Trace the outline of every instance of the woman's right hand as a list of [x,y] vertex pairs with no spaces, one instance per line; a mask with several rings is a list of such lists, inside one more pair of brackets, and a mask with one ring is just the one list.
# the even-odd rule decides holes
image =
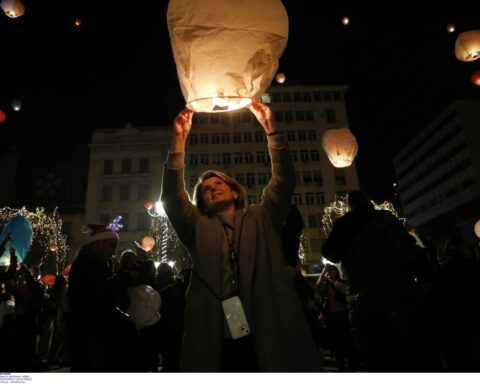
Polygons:
[[174,127],[175,135],[178,136],[183,137],[187,137],[190,131],[192,124],[192,119],[194,111],[190,109],[186,108],[179,113],[174,120]]

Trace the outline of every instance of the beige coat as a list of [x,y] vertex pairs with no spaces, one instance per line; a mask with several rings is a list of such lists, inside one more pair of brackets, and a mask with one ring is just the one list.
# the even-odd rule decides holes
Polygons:
[[[288,149],[281,134],[269,137],[269,149],[272,162],[272,178],[263,193],[261,204],[251,206],[243,212],[237,212],[235,220],[235,234],[238,238],[240,294],[254,339],[259,364],[262,371],[309,372],[321,370],[321,362],[293,284],[295,273],[294,269],[286,265],[279,234],[290,205],[295,183],[294,172]],[[220,371],[222,366],[222,347],[224,332],[224,317],[220,301],[197,277],[198,274],[220,297],[222,290],[222,245],[223,227],[221,221],[215,216],[204,215],[191,203],[185,191],[183,169],[174,170],[165,168],[161,198],[166,212],[179,237],[191,253],[194,272],[187,294],[185,313],[185,328],[181,367],[182,371]]]

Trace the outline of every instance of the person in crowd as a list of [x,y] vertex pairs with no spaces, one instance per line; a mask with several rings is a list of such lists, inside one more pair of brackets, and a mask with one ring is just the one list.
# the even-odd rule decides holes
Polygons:
[[[272,166],[272,177],[263,192],[261,203],[245,208],[245,190],[236,180],[224,173],[212,170],[202,173],[194,190],[193,205],[185,189],[184,174],[185,145],[192,125],[193,110],[185,109],[175,118],[173,137],[163,176],[161,200],[168,217],[177,234],[192,256],[192,273],[186,299],[184,337],[181,364],[181,371],[316,371],[321,369],[321,361],[294,287],[295,270],[286,264],[280,238],[282,226],[289,209],[295,183],[293,166],[283,134],[276,129],[270,108],[254,100],[249,107],[266,133]],[[238,315],[246,318],[236,325],[232,324],[229,307],[231,303]]]
[[348,193],[349,212],[335,221],[332,231],[322,248],[322,254],[333,263],[341,263],[348,282],[348,300],[350,321],[353,333],[364,356],[368,371],[434,371],[441,369],[440,362],[436,354],[426,319],[418,284],[428,273],[428,264],[425,251],[416,245],[414,237],[409,234],[400,220],[388,211],[375,210],[371,201],[362,191],[354,190]]
[[115,253],[119,239],[118,234],[105,225],[97,224],[89,224],[90,234],[72,265],[69,277],[69,288],[68,292],[70,308],[71,370],[75,372],[135,372],[140,370],[138,351],[139,335],[130,317],[119,308],[120,297],[132,280],[130,274],[126,273],[113,274],[112,259]]

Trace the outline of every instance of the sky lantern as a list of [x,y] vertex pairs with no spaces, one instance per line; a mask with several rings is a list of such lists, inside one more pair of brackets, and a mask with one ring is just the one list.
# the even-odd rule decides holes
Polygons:
[[140,244],[145,251],[149,251],[152,250],[155,245],[155,241],[153,237],[151,236],[144,236],[141,240]]
[[15,111],[20,111],[22,106],[22,102],[20,100],[16,99],[15,99],[13,100],[12,101],[12,109]]
[[455,30],[455,25],[454,23],[451,23],[447,24],[447,30],[449,33],[453,33]]
[[6,120],[6,115],[0,108],[0,123],[1,123]]
[[471,77],[471,79],[472,83],[478,86],[480,86],[480,70],[478,71],[476,71]]
[[11,18],[15,18],[19,17],[23,15],[25,11],[25,8],[23,4],[18,0],[2,0],[1,4],[0,5],[1,7],[4,11],[7,16]]
[[479,238],[480,238],[480,220],[478,220],[475,225],[474,228],[475,235]]
[[349,24],[350,20],[351,19],[347,16],[344,16],[342,19],[342,24],[347,25]]
[[322,145],[331,163],[338,168],[342,168],[350,166],[353,162],[358,150],[358,145],[354,136],[348,128],[340,128],[336,129],[331,129],[326,131],[323,136]]
[[468,62],[476,60],[480,57],[480,30],[471,30],[471,31],[460,33],[456,40],[455,47],[455,54],[458,60]]
[[198,112],[224,112],[241,108],[249,104],[252,98],[259,98],[270,85],[278,68],[278,61],[285,49],[288,37],[288,16],[280,0],[250,0],[236,1],[214,0],[170,0],[167,13],[167,19],[173,53],[175,59],[180,86],[188,107]]
[[81,19],[77,18],[76,20],[75,18],[74,24],[75,22],[75,26],[80,27],[82,23]]
[[276,74],[275,78],[277,82],[277,83],[281,84],[285,83],[286,77],[284,73],[282,72],[280,72]]

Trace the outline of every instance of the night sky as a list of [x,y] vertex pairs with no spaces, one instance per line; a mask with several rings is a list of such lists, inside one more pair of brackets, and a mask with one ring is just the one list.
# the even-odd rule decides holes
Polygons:
[[[376,200],[390,199],[394,179],[391,157],[455,98],[480,98],[480,88],[470,83],[470,76],[480,68],[480,62],[462,63],[454,57],[454,44],[459,32],[480,28],[480,5],[474,6],[465,1],[456,1],[446,5],[419,4],[409,7],[403,2],[384,2],[383,6],[362,1],[328,3],[323,1],[283,0],[290,22],[289,42],[280,62],[280,70],[286,74],[288,85],[348,84],[349,88],[346,100],[351,129],[360,144],[357,162],[361,187]],[[24,133],[27,128],[34,131],[30,136],[91,132],[92,128],[121,127],[130,122],[135,126],[169,125],[176,114],[184,105],[176,73],[166,22],[167,1],[53,0],[24,0],[26,15],[12,20],[0,12],[0,34],[2,38],[0,98],[0,108],[9,116],[0,126],[4,143],[15,143],[25,139]],[[11,99],[20,99],[23,103],[21,112],[11,112]],[[351,18],[350,25],[344,26],[340,21],[345,14]],[[447,33],[447,23],[455,23],[455,33]],[[74,26],[76,17],[82,20],[81,27]]]

